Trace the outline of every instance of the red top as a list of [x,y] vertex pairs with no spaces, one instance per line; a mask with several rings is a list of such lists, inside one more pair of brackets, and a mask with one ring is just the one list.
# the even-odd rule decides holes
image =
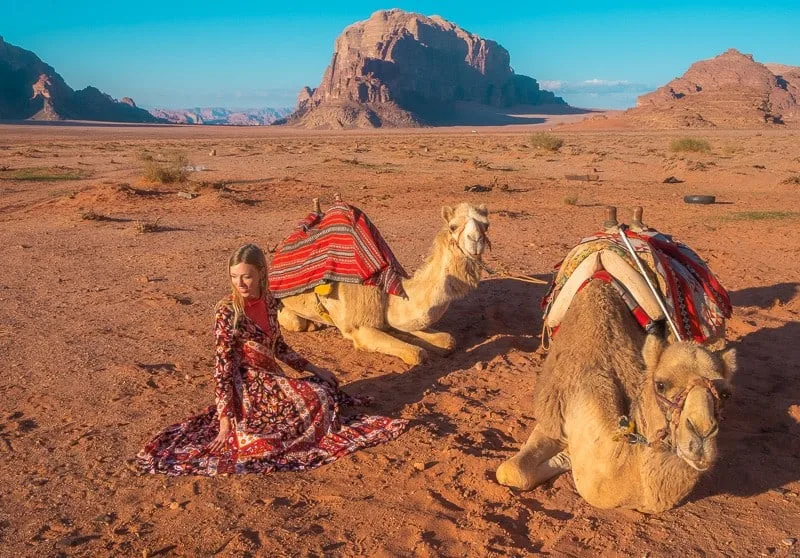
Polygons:
[[265,332],[270,332],[266,305],[262,296],[256,299],[245,299],[245,314],[252,320]]

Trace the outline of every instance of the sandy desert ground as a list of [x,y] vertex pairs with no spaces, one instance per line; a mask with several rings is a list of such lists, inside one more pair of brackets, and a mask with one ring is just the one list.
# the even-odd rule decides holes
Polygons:
[[[0,556],[523,556],[539,553],[555,556],[788,556],[800,551],[800,190],[800,131],[703,131],[692,134],[710,142],[710,153],[673,153],[669,141],[686,133],[620,130],[552,131],[566,141],[558,153],[532,149],[530,127],[324,133],[264,128],[0,125],[0,363]],[[530,396],[543,360],[537,354],[542,286],[505,279],[486,279],[475,293],[453,305],[439,326],[459,339],[456,353],[410,369],[394,358],[357,352],[334,330],[285,336],[299,352],[339,373],[347,392],[376,396],[375,413],[410,418],[412,426],[399,439],[306,473],[214,478],[139,476],[127,462],[158,429],[189,416],[212,401],[212,307],[227,291],[225,261],[232,249],[247,241],[273,248],[310,209],[312,196],[331,201],[334,192],[368,212],[409,272],[419,267],[440,224],[440,206],[465,201],[489,205],[493,246],[486,263],[545,279],[570,246],[599,227],[605,204],[617,205],[626,219],[633,206],[644,205],[646,222],[692,246],[722,279],[736,306],[728,337],[739,350],[740,369],[720,437],[721,460],[681,507],[657,516],[594,509],[580,500],[568,475],[530,492],[516,493],[494,482],[494,469],[517,449],[536,422]],[[204,171],[191,172],[188,183],[160,185],[142,179],[144,160],[179,150]],[[704,206],[684,205],[682,197],[691,193],[714,193],[720,203]],[[465,192],[475,184],[494,186],[490,192]],[[565,176],[597,175],[588,183]],[[45,171],[66,179],[39,180]],[[191,200],[176,194],[180,191],[200,194]],[[157,221],[157,232],[139,231]],[[684,182],[661,183],[669,175]]]

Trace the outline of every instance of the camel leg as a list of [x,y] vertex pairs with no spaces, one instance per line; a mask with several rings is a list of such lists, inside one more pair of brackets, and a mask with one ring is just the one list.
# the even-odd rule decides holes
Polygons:
[[284,307],[278,311],[278,320],[281,328],[287,331],[298,332],[314,331],[320,328],[316,323],[301,316]]
[[422,348],[412,344],[404,342],[394,337],[383,331],[370,327],[360,326],[347,331],[341,331],[345,336],[353,341],[356,348],[395,356],[400,358],[406,363],[410,365],[416,365],[420,364],[427,359],[427,352]]
[[567,451],[561,451],[546,461],[539,464],[536,469],[535,476],[537,486],[558,475],[571,470],[571,461]]
[[501,484],[522,490],[529,490],[551,478],[560,466],[558,460],[549,466],[549,460],[561,452],[563,445],[560,441],[543,435],[537,426],[517,454],[500,465],[496,472],[497,481]]
[[454,350],[456,343],[455,339],[451,334],[444,332],[418,330],[406,332],[411,335],[437,348],[444,350],[446,354],[450,354]]

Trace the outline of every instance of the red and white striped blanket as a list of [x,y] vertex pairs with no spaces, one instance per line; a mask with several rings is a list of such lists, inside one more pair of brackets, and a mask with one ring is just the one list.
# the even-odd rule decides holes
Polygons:
[[311,213],[298,225],[298,229],[283,241],[274,254],[269,275],[269,287],[274,297],[279,299],[304,292],[326,282],[344,282],[376,286],[391,294],[406,297],[401,281],[408,276],[375,226],[360,209],[342,202],[337,202],[323,214]]
[[[701,343],[723,333],[725,320],[731,316],[732,308],[727,292],[705,263],[692,249],[669,236],[652,229],[636,232],[626,229],[626,236],[647,270],[657,282],[667,309],[683,339],[692,339]],[[548,292],[542,301],[546,321],[548,313],[559,293],[573,271],[592,253],[604,250],[611,250],[627,261],[635,269],[636,265],[618,234],[599,232],[592,236],[582,239],[563,261],[555,266],[556,274]]]

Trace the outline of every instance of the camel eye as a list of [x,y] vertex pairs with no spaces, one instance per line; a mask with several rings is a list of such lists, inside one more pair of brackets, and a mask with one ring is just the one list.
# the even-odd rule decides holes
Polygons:
[[729,400],[731,396],[731,392],[727,391],[721,391],[719,395],[720,395],[720,399],[723,401],[725,401]]
[[455,232],[457,230],[458,226],[457,224],[451,224],[450,227],[451,232]]
[[666,387],[664,382],[656,382],[655,385],[656,389],[658,393],[662,394],[666,391]]

